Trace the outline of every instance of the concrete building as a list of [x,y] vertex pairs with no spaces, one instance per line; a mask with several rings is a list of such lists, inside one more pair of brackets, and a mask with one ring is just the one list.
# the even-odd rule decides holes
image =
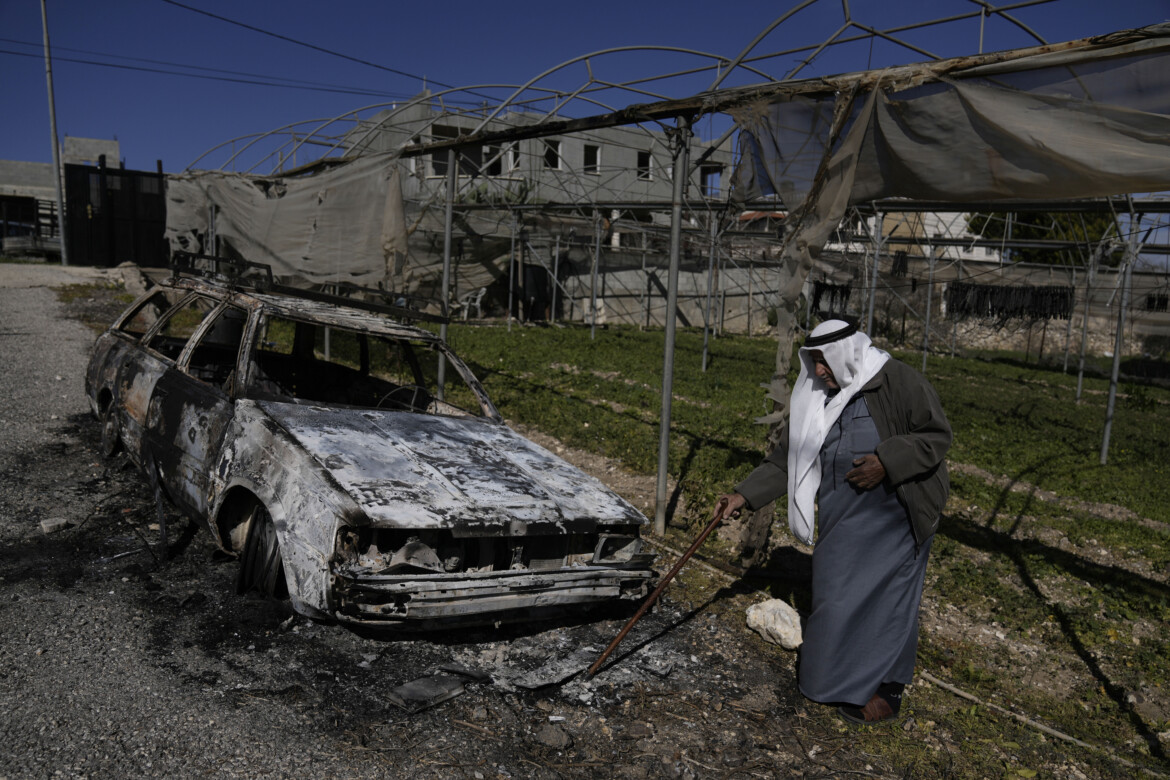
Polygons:
[[[0,253],[60,256],[60,230],[57,214],[56,191],[51,163],[0,160]],[[93,139],[65,136],[61,155],[62,165],[97,165],[103,156],[110,167],[121,167],[119,142],[114,139]]]

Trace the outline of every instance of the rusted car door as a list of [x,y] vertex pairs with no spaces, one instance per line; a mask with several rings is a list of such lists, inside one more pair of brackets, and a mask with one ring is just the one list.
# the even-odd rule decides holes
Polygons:
[[193,516],[205,520],[208,509],[210,477],[224,442],[224,436],[233,414],[233,397],[241,344],[248,314],[242,309],[226,304],[206,317],[182,353],[176,365],[164,373],[154,387],[148,415],[147,432],[153,462],[163,486],[172,500]]

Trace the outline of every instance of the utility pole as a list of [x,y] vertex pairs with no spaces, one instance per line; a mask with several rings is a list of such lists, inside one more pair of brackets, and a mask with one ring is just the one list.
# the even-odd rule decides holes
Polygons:
[[43,41],[46,69],[46,74],[51,133],[52,137],[52,149],[58,225],[62,265],[69,265],[66,246],[66,222],[63,197],[62,172],[55,109],[55,101],[52,77],[49,35],[47,20],[46,0],[41,0],[41,5],[43,32]]

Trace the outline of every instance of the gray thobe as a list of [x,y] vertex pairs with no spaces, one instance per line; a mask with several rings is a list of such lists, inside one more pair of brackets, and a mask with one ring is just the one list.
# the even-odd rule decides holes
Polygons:
[[818,496],[818,536],[813,555],[812,578],[813,607],[806,623],[798,678],[802,694],[815,701],[865,705],[882,682],[910,683],[913,675],[918,637],[918,612],[931,540],[917,548],[906,511],[885,481],[871,490],[859,490],[848,483],[844,475],[855,467],[852,460],[874,452],[880,439],[863,396],[857,395],[845,408],[826,436],[820,455],[822,473]]

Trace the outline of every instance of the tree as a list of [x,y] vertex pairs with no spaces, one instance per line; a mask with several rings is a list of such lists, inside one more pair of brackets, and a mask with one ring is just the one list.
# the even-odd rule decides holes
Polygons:
[[[1007,249],[1004,257],[1014,262],[1060,265],[1080,265],[1103,236],[1121,234],[1115,218],[1112,214],[1065,212],[991,212],[967,214],[967,222],[970,232],[988,239],[1071,241],[1082,242],[1088,247],[1082,254],[1063,249],[1031,248]],[[1101,264],[1111,267],[1119,266],[1124,251],[1118,250],[1105,256]]]

